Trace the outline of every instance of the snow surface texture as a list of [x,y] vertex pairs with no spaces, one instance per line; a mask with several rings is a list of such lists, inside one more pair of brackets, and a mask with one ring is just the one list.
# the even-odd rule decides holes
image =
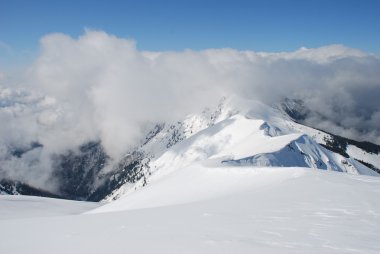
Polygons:
[[47,217],[24,219],[0,220],[0,253],[176,253],[379,253],[380,249],[379,237],[380,233],[380,177],[345,174],[331,171],[313,170],[302,168],[273,168],[231,167],[213,168],[200,165],[194,165],[176,171],[144,188],[116,201],[82,215]]

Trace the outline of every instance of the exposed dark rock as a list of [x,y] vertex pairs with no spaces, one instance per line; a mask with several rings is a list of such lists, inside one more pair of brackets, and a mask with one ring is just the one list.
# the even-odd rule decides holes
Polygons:
[[43,145],[37,142],[32,142],[29,146],[23,147],[14,148],[10,149],[11,151],[10,150],[11,155],[17,157],[17,158],[21,158],[23,154],[32,150],[36,148],[44,147],[43,146]]
[[281,104],[281,108],[294,120],[299,122],[304,121],[310,112],[305,106],[303,101],[298,99],[293,99],[285,98]]
[[369,163],[365,162],[361,160],[355,160],[361,163],[369,168],[370,168],[380,174],[380,169]]
[[71,150],[64,154],[56,155],[52,158],[54,171],[53,176],[54,179],[58,179],[60,185],[59,190],[60,194],[66,198],[70,199],[87,200],[93,191],[94,185],[97,179],[99,173],[106,163],[109,158],[108,156],[99,142],[90,142],[81,146],[78,151],[71,151]]
[[135,152],[123,158],[115,167],[111,172],[101,176],[101,184],[96,189],[88,198],[88,200],[95,201],[99,201],[103,199],[119,188],[123,185],[127,183],[135,183],[141,179],[146,177],[144,169],[149,170],[148,162],[149,164],[149,158],[145,158],[144,154],[137,152]]

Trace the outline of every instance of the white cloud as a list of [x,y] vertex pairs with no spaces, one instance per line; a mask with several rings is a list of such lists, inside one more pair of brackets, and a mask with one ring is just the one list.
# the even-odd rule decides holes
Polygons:
[[213,105],[222,97],[232,94],[260,100],[267,103],[273,103],[284,97],[300,97],[317,112],[325,117],[322,122],[316,113],[307,120],[315,126],[346,135],[352,138],[370,139],[380,143],[378,122],[380,113],[380,60],[375,56],[339,45],[333,45],[315,49],[302,48],[294,52],[270,53],[246,51],[239,51],[232,49],[213,49],[201,51],[186,50],[182,52],[153,52],[139,51],[133,41],[115,37],[104,32],[87,30],[81,37],[75,39],[63,34],[51,34],[42,38],[40,54],[25,76],[21,83],[29,92],[21,92],[16,89],[3,88],[0,92],[1,103],[6,103],[0,109],[0,121],[10,123],[0,128],[0,136],[4,138],[6,144],[38,141],[44,144],[44,157],[48,158],[49,153],[58,152],[74,147],[88,140],[101,139],[108,153],[116,157],[135,145],[141,137],[141,131],[147,122],[159,122],[178,119],[188,113],[201,110],[204,106]]

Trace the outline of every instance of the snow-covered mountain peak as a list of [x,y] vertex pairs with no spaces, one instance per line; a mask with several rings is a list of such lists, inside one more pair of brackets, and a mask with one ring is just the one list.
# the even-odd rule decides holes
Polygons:
[[[316,169],[337,171],[354,174],[379,175],[374,171],[351,156],[342,155],[328,149],[329,140],[334,139],[332,135],[294,122],[284,109],[266,105],[260,102],[247,100],[236,97],[232,97],[222,101],[214,111],[209,109],[198,115],[190,115],[184,120],[171,125],[165,125],[145,144],[140,148],[143,153],[151,157],[146,169],[145,177],[134,185],[128,185],[113,192],[107,199],[113,199],[158,180],[182,168],[188,167],[194,164],[201,164],[206,167],[240,167],[244,166],[257,167],[306,167]],[[294,102],[293,109],[300,102]],[[289,100],[286,105],[293,103]]]

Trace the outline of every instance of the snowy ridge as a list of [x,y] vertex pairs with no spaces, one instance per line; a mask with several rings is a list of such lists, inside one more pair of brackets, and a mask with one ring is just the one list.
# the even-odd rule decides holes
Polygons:
[[147,163],[139,163],[142,165],[141,170],[141,176],[136,182],[128,182],[124,184],[119,188],[111,192],[105,199],[109,201],[116,199],[125,194],[130,193],[146,185],[148,180],[154,171],[156,167],[154,162],[173,146],[178,143],[187,142],[185,141],[199,132],[210,127],[234,114],[229,107],[226,107],[226,99],[222,98],[216,109],[211,109],[207,108],[199,114],[195,114],[189,115],[186,119],[172,123],[166,123],[158,124],[152,128],[152,130],[148,132],[140,147],[136,149],[136,152],[144,155],[150,161]]
[[152,136],[140,149],[144,154],[149,155],[151,159],[145,172],[145,177],[134,184],[127,184],[114,192],[105,199],[109,200],[116,199],[125,194],[130,193],[175,171],[195,163],[201,163],[209,167],[222,167],[227,164],[231,166],[282,167],[305,167],[343,172],[353,174],[379,175],[375,172],[353,158],[357,157],[346,157],[328,150],[319,144],[325,144],[332,135],[299,124],[295,122],[281,110],[255,101],[244,100],[240,98],[233,97],[224,100],[215,111],[207,110],[200,115],[192,115],[181,122],[163,127]]
[[[284,119],[287,119],[287,127],[291,130],[309,135],[312,139],[318,143],[339,151],[345,156],[360,162],[364,162],[373,166],[375,171],[380,172],[380,146],[372,144],[370,145],[378,148],[368,150],[358,147],[357,143],[362,143],[347,139],[319,130],[298,123],[293,120],[299,120],[307,114],[308,109],[303,108],[302,102],[298,101],[285,100],[285,103],[281,104],[282,105],[276,107],[283,116]],[[302,111],[302,114],[298,113]]]
[[377,175],[376,173],[352,159],[353,158],[345,158],[339,154],[335,154],[320,146],[307,135],[303,135],[288,144],[284,148],[272,153],[262,153],[252,156],[238,159],[223,161],[225,163],[232,165],[247,165],[263,167],[305,167],[337,171],[354,174]]

